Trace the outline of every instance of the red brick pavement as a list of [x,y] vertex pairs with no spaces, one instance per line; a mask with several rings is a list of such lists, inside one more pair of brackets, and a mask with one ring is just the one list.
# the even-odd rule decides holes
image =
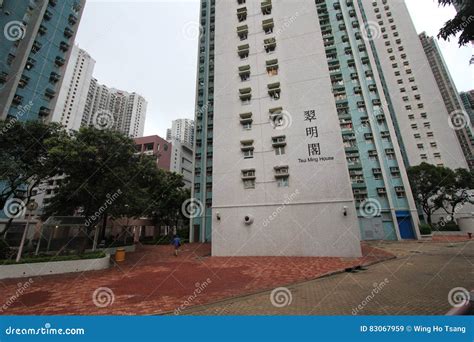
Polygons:
[[[433,235],[432,240],[432,242],[444,242],[442,243],[451,242],[463,242],[468,241],[470,240],[467,234],[467,233],[464,235]],[[474,236],[472,238],[474,241]]]
[[[188,301],[190,305],[204,304],[228,298],[257,292],[316,278],[351,267],[370,264],[394,257],[391,253],[362,244],[363,258],[283,257],[210,257],[210,244],[190,244],[184,246],[179,257],[172,256],[172,246],[140,246],[136,252],[127,254],[127,260],[106,270],[38,277],[32,278],[33,284],[1,313],[2,305],[17,293],[18,286],[27,279],[15,279],[0,281],[0,314],[31,314],[62,315],[75,314],[79,315],[112,314],[116,315],[139,314],[156,314],[176,310],[191,296],[196,297]],[[114,302],[105,307],[97,307],[92,300],[94,291],[101,287],[112,289]],[[198,286],[203,290],[197,295]]]

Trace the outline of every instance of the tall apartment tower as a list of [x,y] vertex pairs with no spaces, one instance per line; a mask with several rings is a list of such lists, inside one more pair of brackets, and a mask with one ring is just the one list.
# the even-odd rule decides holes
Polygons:
[[59,90],[63,81],[63,77],[86,0],[37,0],[35,1],[1,1],[0,6],[0,26],[2,34],[0,36],[0,120],[9,117],[16,117],[20,120],[42,120],[47,122],[51,121]]
[[143,136],[146,117],[147,101],[140,95],[135,92],[131,93],[102,85],[98,84],[95,78],[90,83],[89,93],[87,95],[84,118],[82,122],[83,125],[97,126],[100,120],[105,119],[107,128],[113,129],[135,138]]
[[[190,119],[179,119],[172,121],[172,127],[170,131],[170,140],[177,140],[181,142],[186,144],[193,145],[194,139],[194,121]],[[168,131],[167,134],[168,137]]]
[[[272,253],[268,249],[303,255],[331,254],[333,233],[347,237],[339,228],[344,226],[352,237],[393,240],[419,238],[418,215],[405,168],[425,162],[457,168],[468,168],[455,132],[448,124],[448,114],[434,76],[423,68],[428,61],[404,2],[396,0],[344,0],[247,1],[237,0],[224,3],[202,0],[197,86],[195,155],[193,197],[201,205],[191,220],[191,241],[213,241],[213,254],[258,255]],[[321,250],[314,240],[324,243],[329,249]],[[353,230],[353,220],[357,220],[360,229]],[[341,238],[349,247],[354,240]],[[308,240],[301,241],[301,232]]]
[[412,21],[408,10],[404,1],[392,0],[381,0],[377,1],[363,0],[355,3],[361,17],[368,26],[376,30],[370,46],[374,52],[378,69],[383,78],[382,82],[392,115],[406,160],[411,167],[424,162],[448,167],[452,169],[468,167],[460,145],[457,139],[456,131],[448,126],[449,116],[437,83],[432,72],[426,72],[426,67],[430,65]]
[[59,93],[57,102],[54,111],[52,121],[59,122],[68,129],[77,130],[81,127],[83,117],[86,107],[90,85],[95,64],[95,60],[84,50],[75,45],[72,49],[70,60],[65,71],[63,85]]
[[466,92],[462,92],[459,94],[464,108],[470,119],[471,125],[474,123],[474,90],[471,90]]
[[[427,36],[424,31],[419,36],[421,42],[442,97],[444,104],[449,115],[448,120],[452,120],[451,126],[455,131],[465,159],[470,169],[474,171],[474,137],[472,133],[472,123],[468,115],[464,109],[462,102],[437,43],[434,38]],[[456,120],[460,120],[458,125],[456,125]]]

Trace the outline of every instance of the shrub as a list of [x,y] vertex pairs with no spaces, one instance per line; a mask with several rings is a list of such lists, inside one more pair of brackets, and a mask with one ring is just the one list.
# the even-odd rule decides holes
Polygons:
[[0,239],[0,259],[5,259],[9,258],[11,251],[11,250],[8,244],[4,239]]
[[439,231],[460,231],[460,229],[456,223],[457,222],[451,221],[447,222],[443,221],[440,221],[434,228],[434,230]]
[[432,230],[430,225],[426,224],[420,224],[419,226],[420,234],[423,235],[428,235],[432,233]]

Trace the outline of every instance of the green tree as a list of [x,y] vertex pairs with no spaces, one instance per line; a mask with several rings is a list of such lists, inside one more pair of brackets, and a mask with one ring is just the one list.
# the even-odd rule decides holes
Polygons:
[[[57,174],[59,167],[57,163],[50,158],[47,147],[49,141],[65,134],[65,132],[61,126],[57,124],[53,124],[47,125],[40,122],[34,121],[21,122],[15,119],[8,119],[10,120],[0,121],[0,209],[3,210],[7,201],[12,198],[22,200],[25,204],[30,202],[33,195],[33,190],[43,181]],[[10,218],[4,230],[1,234],[5,233],[9,228],[13,219],[14,218]]]
[[[124,211],[129,202],[134,203],[130,198],[130,185],[137,176],[135,167],[139,157],[134,155],[135,147],[133,140],[118,132],[107,130],[103,131],[87,127],[67,135],[63,135],[54,140],[50,140],[48,145],[51,158],[60,164],[60,173],[65,176],[58,189],[57,193],[47,205],[45,209],[45,217],[56,215],[73,215],[79,213],[86,218],[86,224],[87,228],[86,235],[90,233],[95,226],[102,222],[101,236],[103,236],[108,216],[119,217]],[[87,242],[87,237],[84,237],[83,250]]]
[[455,36],[460,33],[461,33],[458,40],[459,45],[462,46],[474,40],[474,0],[438,0],[439,5],[443,6],[450,5],[458,5],[459,11],[453,19],[447,21],[443,27],[439,30],[438,38],[442,38],[445,40],[449,40],[451,36]]
[[417,166],[411,167],[407,171],[412,191],[416,201],[426,215],[428,224],[432,226],[432,215],[434,212],[442,207],[442,199],[446,191],[446,188],[452,185],[454,177],[454,173],[451,169],[444,167],[438,167],[427,163],[423,163]]
[[459,209],[459,207],[467,203],[474,204],[474,198],[470,191],[474,188],[474,173],[464,169],[456,169],[454,172],[452,177],[449,177],[450,183],[445,187],[443,195],[439,199],[440,206],[448,215],[449,221],[454,221],[455,215]]

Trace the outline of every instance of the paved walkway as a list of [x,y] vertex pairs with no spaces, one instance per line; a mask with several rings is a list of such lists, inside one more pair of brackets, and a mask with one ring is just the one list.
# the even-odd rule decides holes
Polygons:
[[363,244],[364,257],[348,259],[337,258],[255,257],[210,257],[210,245],[191,244],[184,246],[179,257],[174,257],[172,246],[140,246],[136,252],[127,254],[127,261],[106,270],[31,278],[31,285],[25,286],[26,279],[16,279],[0,281],[0,314],[77,314],[81,315],[94,314],[155,314],[184,309],[193,305],[204,304],[309,280],[328,274],[364,264],[370,264],[394,257],[389,253]]
[[459,286],[474,291],[474,240],[468,241],[464,238],[444,238],[429,242],[378,243],[373,245],[398,255],[398,258],[375,265],[356,273],[345,273],[319,279],[288,287],[288,291],[280,290],[280,301],[276,302],[277,297],[273,297],[275,305],[287,304],[279,308],[272,304],[272,295],[270,291],[238,299],[230,300],[208,306],[196,307],[184,312],[184,314],[203,315],[369,315],[385,314],[394,315],[441,315],[446,313],[451,307],[448,301],[448,295],[451,289]]

